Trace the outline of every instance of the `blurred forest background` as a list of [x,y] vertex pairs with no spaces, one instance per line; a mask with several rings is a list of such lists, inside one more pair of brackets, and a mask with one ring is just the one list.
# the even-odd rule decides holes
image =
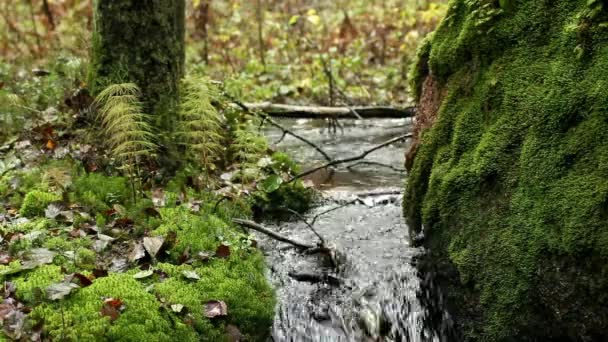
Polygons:
[[[310,0],[194,0],[188,1],[187,20],[187,58],[188,72],[201,73],[234,85],[244,100],[304,103],[328,105],[381,104],[407,105],[410,100],[406,87],[407,72],[419,41],[436,26],[447,6],[444,1],[408,0],[362,0],[346,1]],[[40,73],[52,70],[71,77],[77,86],[84,86],[92,26],[92,0],[20,0],[0,2],[0,79],[2,91],[14,93],[19,96],[41,96],[39,109],[43,110],[53,103],[45,103],[45,97],[60,98],[59,94],[28,94],[27,91],[44,92],[44,86],[23,87],[24,81],[53,83],[53,78],[33,79],[32,66]],[[20,89],[10,89],[15,84],[21,84]]]

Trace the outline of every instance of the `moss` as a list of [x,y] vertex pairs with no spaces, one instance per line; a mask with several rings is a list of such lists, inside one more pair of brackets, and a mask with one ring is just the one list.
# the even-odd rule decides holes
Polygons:
[[23,203],[20,209],[20,215],[24,216],[29,218],[37,216],[44,216],[45,210],[51,203],[61,200],[61,196],[54,193],[50,193],[37,190],[34,190],[27,193],[23,201]]
[[114,176],[108,176],[98,173],[88,173],[76,178],[73,185],[74,189],[72,196],[73,201],[88,207],[97,211],[103,211],[108,209],[114,204],[128,204],[131,197],[131,193],[129,184],[126,178]]
[[[144,340],[155,341],[196,341],[196,336],[189,326],[177,320],[173,321],[169,318],[171,314],[161,308],[160,304],[154,295],[148,292],[142,284],[133,278],[132,274],[113,274],[107,277],[96,279],[92,285],[78,290],[59,304],[49,303],[35,307],[31,315],[31,319],[43,321],[45,325],[45,331],[51,339],[59,339],[71,341],[92,340],[140,341]],[[113,321],[107,316],[100,314],[106,298],[120,299],[124,306],[117,319]]]
[[[591,21],[587,1],[530,1],[500,2],[501,10],[481,15],[483,1],[451,1],[449,12],[431,39],[427,64],[418,66],[421,71],[413,82],[418,85],[428,73],[438,77],[448,89],[435,125],[425,133],[408,180],[404,210],[411,228],[416,232],[425,227],[426,243],[436,264],[449,263],[458,271],[460,282],[448,285],[448,299],[467,339],[487,341],[554,338],[591,339],[600,336],[608,325],[608,299],[603,295],[608,289],[608,249],[606,244],[608,209],[608,150],[606,146],[608,99],[605,94],[608,76],[608,31],[599,23],[607,17],[605,7]],[[584,317],[595,316],[591,323]],[[586,282],[572,275],[578,273]]]
[[176,233],[176,242],[171,251],[171,256],[176,262],[183,253],[188,248],[193,255],[199,252],[214,252],[217,247],[223,238],[227,239],[229,235],[234,233],[227,229],[228,225],[216,216],[208,214],[198,215],[193,214],[188,208],[182,207],[176,208],[165,208],[160,210],[162,218],[162,223],[158,228],[154,230],[153,234],[160,236],[167,236],[171,233]]
[[[247,335],[250,340],[263,340],[268,334],[274,315],[275,297],[264,276],[264,265],[263,256],[257,251],[243,259],[239,256],[233,256],[228,259],[214,260],[209,264],[196,269],[201,279],[197,281],[188,280],[183,277],[182,271],[191,270],[190,266],[176,266],[168,264],[160,264],[159,268],[170,275],[172,279],[156,285],[154,289],[157,294],[171,303],[184,305],[195,318],[195,329],[200,332],[205,332],[206,336],[212,337],[210,326],[214,326],[221,335],[224,324],[232,324],[238,327],[242,333]],[[211,300],[221,300],[227,303],[228,309],[228,316],[226,322],[217,322],[213,325],[203,315],[202,310],[197,310],[200,304]]]
[[63,280],[64,276],[61,271],[61,267],[53,265],[42,265],[30,271],[24,272],[21,276],[15,279],[14,282],[16,289],[16,294],[18,298],[28,303],[37,303],[45,299],[45,289],[52,284]]

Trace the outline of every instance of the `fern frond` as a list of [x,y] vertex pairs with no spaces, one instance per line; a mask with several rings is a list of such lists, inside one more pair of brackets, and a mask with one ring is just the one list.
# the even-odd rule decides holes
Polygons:
[[124,170],[131,181],[135,199],[135,186],[139,165],[142,159],[153,157],[158,146],[154,143],[154,136],[148,115],[143,113],[139,89],[134,83],[112,84],[99,93],[95,101],[98,106],[103,135],[113,157],[121,164],[120,168]]
[[200,78],[189,77],[183,80],[181,99],[179,121],[175,135],[180,144],[184,145],[190,158],[197,162],[205,171],[205,176],[209,182],[210,171],[216,169],[216,163],[222,156],[223,149],[221,143],[224,138],[222,120],[220,115],[216,109],[212,104],[212,100],[219,96],[212,87],[208,86],[208,81]]
[[111,84],[97,96],[96,101],[100,108],[99,113],[101,117],[102,130],[106,138],[112,154],[115,157],[122,163],[135,167],[140,157],[152,157],[157,147],[153,142],[154,136],[151,132],[148,115],[144,114],[142,110],[142,105],[139,100],[140,92],[139,88],[133,83]]

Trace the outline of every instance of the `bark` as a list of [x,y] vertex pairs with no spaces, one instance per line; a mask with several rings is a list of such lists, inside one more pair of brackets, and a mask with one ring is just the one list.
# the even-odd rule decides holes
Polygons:
[[172,115],[178,102],[178,93],[180,79],[183,75],[183,67],[185,58],[184,41],[185,0],[94,0],[94,25],[91,69],[89,75],[89,84],[94,95],[113,83],[134,82],[141,88],[145,110],[149,113],[155,115],[155,125],[166,130],[172,124]]

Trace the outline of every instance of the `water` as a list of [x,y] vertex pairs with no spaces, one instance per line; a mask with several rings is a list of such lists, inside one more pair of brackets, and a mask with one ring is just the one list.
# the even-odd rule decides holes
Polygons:
[[[414,259],[424,251],[409,245],[407,229],[402,217],[400,191],[405,175],[390,168],[374,166],[363,166],[354,171],[342,168],[330,173],[320,172],[308,178],[323,192],[323,201],[305,217],[309,222],[319,215],[313,225],[316,231],[335,248],[338,266],[334,267],[324,255],[304,255],[289,245],[260,236],[260,244],[270,267],[269,278],[277,290],[279,302],[272,333],[273,341],[445,341],[437,330],[426,323],[427,311],[418,299],[421,285]],[[281,120],[281,124],[319,145],[335,159],[355,155],[393,137],[406,133],[409,128],[408,120],[383,120],[343,121],[345,131],[330,135],[322,122],[309,120]],[[288,152],[306,168],[322,164],[324,159],[308,146],[292,137],[287,137],[277,147]],[[317,235],[301,220],[274,226],[267,224],[273,229],[296,240],[312,243],[318,241]],[[371,154],[366,160],[392,165],[395,169],[402,168],[405,148],[404,143],[388,147]],[[308,274],[329,278],[334,281],[312,283],[294,280],[289,273]],[[271,142],[279,140],[281,131],[269,129],[266,133]],[[338,210],[322,213],[341,206]]]

